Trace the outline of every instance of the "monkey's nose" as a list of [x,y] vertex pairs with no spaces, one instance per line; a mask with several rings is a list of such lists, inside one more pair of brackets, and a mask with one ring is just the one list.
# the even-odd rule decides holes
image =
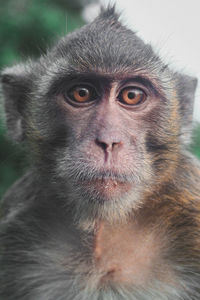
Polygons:
[[104,141],[100,139],[97,138],[96,140],[96,144],[106,152],[108,153],[109,152],[113,152],[113,151],[118,149],[122,146],[122,142],[120,141]]

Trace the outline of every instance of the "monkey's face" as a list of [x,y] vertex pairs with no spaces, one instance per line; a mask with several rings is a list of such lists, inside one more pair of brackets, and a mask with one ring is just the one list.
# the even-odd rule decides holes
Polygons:
[[[148,78],[136,73],[127,76],[99,74],[92,75],[87,73],[77,74],[72,78],[62,78],[60,83],[55,84],[59,86],[46,108],[49,113],[42,116],[44,124],[48,122],[48,129],[43,131],[45,143],[39,151],[42,155],[42,161],[46,161],[45,167],[52,176],[52,181],[58,188],[59,193],[78,204],[79,208],[91,210],[93,215],[114,215],[113,211],[118,214],[125,214],[142,203],[145,193],[151,191],[158,181],[159,183],[162,176],[167,176],[167,172],[170,168],[170,156],[176,155],[175,151],[169,152],[169,140],[174,147],[171,138],[168,134],[170,127],[168,115],[170,119],[169,108],[165,98],[160,95],[158,89]],[[73,196],[69,197],[69,190]],[[48,108],[51,104],[53,109]],[[142,191],[143,198],[140,197]]]
[[56,99],[59,109],[69,134],[66,149],[59,154],[57,158],[57,164],[61,174],[66,174],[76,182],[76,185],[81,186],[90,193],[95,193],[101,201],[111,201],[117,198],[122,198],[131,191],[137,190],[139,186],[143,186],[152,182],[153,172],[151,164],[151,158],[147,150],[147,129],[153,130],[152,123],[148,124],[148,120],[153,111],[159,113],[160,107],[164,105],[147,83],[137,77],[122,79],[105,78],[96,76],[95,80],[87,76],[72,81],[69,86],[65,86],[65,90],[58,95]]

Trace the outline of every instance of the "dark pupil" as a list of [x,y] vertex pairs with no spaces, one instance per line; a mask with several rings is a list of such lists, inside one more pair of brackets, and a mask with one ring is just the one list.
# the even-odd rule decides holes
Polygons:
[[128,98],[131,99],[135,98],[135,93],[133,92],[129,92],[128,94]]
[[83,89],[79,90],[79,95],[80,97],[84,97],[87,96],[87,90]]

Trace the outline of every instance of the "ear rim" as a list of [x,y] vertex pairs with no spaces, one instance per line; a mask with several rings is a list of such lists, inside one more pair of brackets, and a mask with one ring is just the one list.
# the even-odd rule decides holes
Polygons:
[[29,93],[30,89],[30,74],[29,69],[26,64],[19,64],[12,67],[8,67],[1,71],[0,78],[1,91],[3,104],[3,110],[5,117],[4,116],[5,122],[5,127],[9,138],[18,143],[23,141],[25,137],[24,123],[23,118],[23,112],[22,114],[24,102],[27,98],[27,94]]
[[[174,74],[176,81],[176,87],[177,89],[181,89],[184,88],[184,93],[192,93],[193,97],[194,96],[197,88],[198,82],[198,78],[193,76],[188,75],[184,73],[177,72]],[[186,85],[187,91],[185,88]]]
[[190,144],[191,142],[192,134],[193,122],[193,118],[194,106],[196,90],[198,85],[198,78],[193,76],[188,75],[183,73],[178,73],[178,72],[174,74],[175,76],[177,94],[178,96],[181,121],[181,137],[183,141],[184,144]]

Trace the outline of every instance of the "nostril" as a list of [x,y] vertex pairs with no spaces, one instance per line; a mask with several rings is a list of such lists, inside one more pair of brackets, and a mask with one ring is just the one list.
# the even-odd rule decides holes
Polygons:
[[107,143],[100,141],[97,139],[96,140],[96,144],[100,147],[105,151],[109,148],[109,145]]
[[113,142],[112,145],[112,149],[117,148],[121,145],[121,142]]

